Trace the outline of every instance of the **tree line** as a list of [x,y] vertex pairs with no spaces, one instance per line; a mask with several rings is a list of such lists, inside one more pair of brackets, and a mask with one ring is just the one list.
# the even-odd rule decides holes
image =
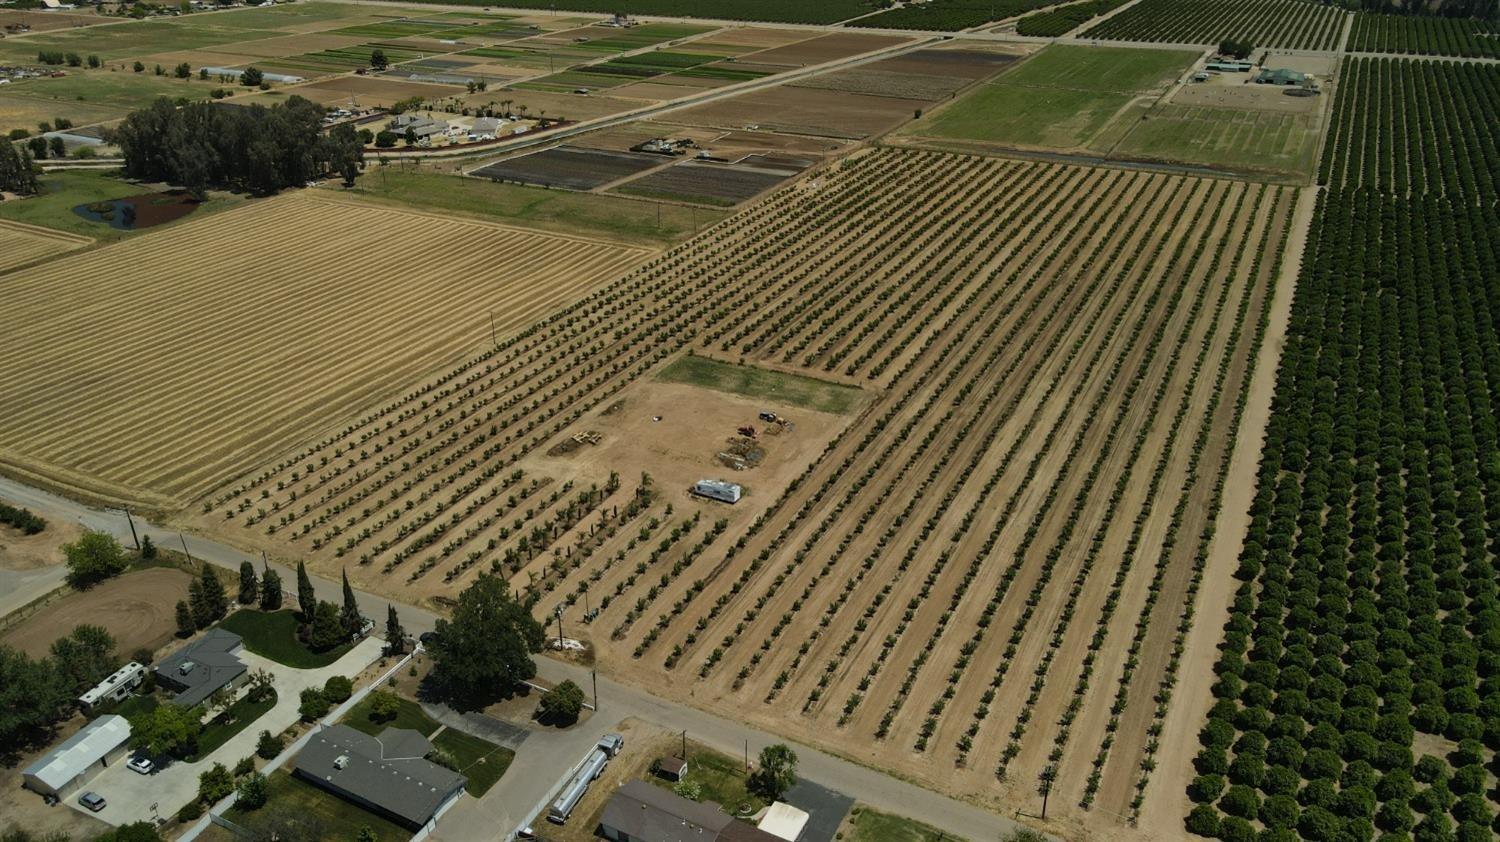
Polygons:
[[113,141],[121,148],[127,177],[178,184],[201,199],[209,187],[240,189],[267,196],[287,187],[304,184],[329,172],[337,172],[351,185],[363,162],[362,146],[351,125],[340,125],[325,135],[322,131],[323,108],[301,97],[291,96],[286,102],[265,106],[229,106],[210,103],[192,103],[179,108],[164,97],[129,115],[113,133]]

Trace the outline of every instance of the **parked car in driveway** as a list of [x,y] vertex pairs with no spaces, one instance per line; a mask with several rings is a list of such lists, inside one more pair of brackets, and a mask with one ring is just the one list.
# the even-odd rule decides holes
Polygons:
[[145,775],[150,775],[155,771],[154,763],[149,757],[141,756],[136,756],[127,762],[127,767],[133,771]]
[[93,812],[98,812],[104,809],[106,805],[106,801],[104,797],[92,791],[88,791],[79,796],[79,803],[88,809]]

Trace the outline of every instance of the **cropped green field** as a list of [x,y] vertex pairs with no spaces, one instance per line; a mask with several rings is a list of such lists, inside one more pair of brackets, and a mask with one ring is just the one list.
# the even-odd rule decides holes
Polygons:
[[901,134],[961,141],[1068,149],[1109,148],[1130,126],[1129,120],[1144,108],[1150,96],[1159,93],[1198,57],[1191,52],[1060,45],[1051,45],[1014,70],[978,87],[957,101],[907,128]]
[[1137,121],[1130,133],[1115,147],[1115,152],[1126,157],[1193,163],[1236,169],[1306,176],[1311,174],[1317,149],[1317,123],[1314,115],[1251,111],[1194,106],[1160,105],[1151,111],[1147,120]]
[[812,410],[841,414],[849,412],[857,406],[864,394],[859,388],[803,376],[749,366],[731,364],[699,356],[682,356],[662,370],[656,379],[667,382],[684,383],[754,398],[770,399]]

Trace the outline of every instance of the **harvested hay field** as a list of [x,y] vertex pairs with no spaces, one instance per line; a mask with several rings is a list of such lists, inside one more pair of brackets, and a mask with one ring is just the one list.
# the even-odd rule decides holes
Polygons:
[[874,69],[875,65],[823,74],[789,83],[791,87],[837,91],[849,93],[909,99],[925,102],[932,102],[945,98],[969,84],[971,80],[959,77],[914,74],[903,72],[890,72]]
[[0,220],[0,274],[15,268],[83,247],[92,243],[91,239],[22,223]]
[[156,650],[170,640],[176,628],[175,604],[187,596],[191,575],[175,568],[154,568],[128,573],[100,584],[86,591],[71,593],[7,631],[0,641],[34,657],[46,656],[53,641],[68,634],[79,624],[101,625],[115,637],[117,653],[126,658],[137,648]]
[[344,76],[284,89],[281,93],[298,95],[322,104],[347,103],[352,97],[364,106],[388,106],[397,101],[418,97],[437,99],[463,93],[462,87],[404,81],[379,77]]
[[268,38],[227,45],[223,48],[227,52],[269,58],[284,58],[308,53],[359,46],[367,40],[356,36],[317,33],[292,35]]
[[98,24],[116,22],[111,18],[102,15],[61,13],[49,11],[45,12],[10,10],[0,10],[0,31],[7,31],[3,28],[14,25],[23,25],[29,28],[28,31],[36,33],[90,26]]
[[798,172],[794,169],[780,169],[707,163],[684,162],[629,181],[615,188],[614,192],[651,198],[729,206],[745,201],[777,186]]
[[855,95],[840,91],[783,86],[759,90],[675,112],[671,116],[673,122],[730,129],[756,126],[764,129],[847,139],[860,139],[884,132],[911,118],[914,112],[912,100],[891,97]]
[[[361,586],[412,600],[452,596],[485,569],[504,575],[541,618],[560,608],[607,674],[1004,811],[1034,806],[1037,774],[1057,756],[1056,835],[1079,839],[1084,822],[1120,826],[1154,765],[1163,694],[1178,679],[1174,645],[1190,620],[1256,353],[1262,345],[1298,191],[1271,185],[884,148],[855,153],[812,184],[785,189],[623,277],[511,342],[436,377],[340,433],[214,493],[197,524],[329,572],[345,565]],[[863,388],[864,398],[847,416],[816,412],[773,383],[787,373]],[[745,397],[654,379],[689,349],[733,369]],[[705,476],[742,482],[747,496],[735,505],[691,498],[684,484]],[[750,426],[766,460],[741,472],[715,459]],[[398,469],[376,446],[421,452],[425,463]],[[554,458],[544,454],[576,435],[586,442]],[[584,596],[599,615],[583,621]]]
[[651,154],[611,151],[568,146],[559,146],[544,151],[507,159],[480,168],[472,172],[472,176],[533,185],[566,188],[576,190],[589,190],[669,162],[669,158]]
[[[433,369],[447,365],[491,342],[490,311],[500,332],[517,330],[644,258],[643,250],[354,204],[307,192],[267,200],[12,274],[7,278],[8,306],[0,317],[0,355],[11,362],[0,376],[0,469],[92,496],[172,509],[286,448],[308,440]],[[119,318],[126,311],[150,317]]]

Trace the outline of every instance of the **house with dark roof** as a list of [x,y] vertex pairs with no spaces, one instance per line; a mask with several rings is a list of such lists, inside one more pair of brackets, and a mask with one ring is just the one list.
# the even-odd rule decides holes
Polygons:
[[433,750],[430,742],[418,731],[389,727],[374,737],[344,725],[335,725],[312,734],[292,765],[294,774],[366,809],[391,819],[414,830],[419,829],[437,816],[446,805],[461,794],[466,783],[466,777],[424,759]]
[[694,802],[665,789],[640,780],[630,780],[618,789],[606,804],[600,820],[599,833],[612,842],[784,842],[781,838],[735,819],[721,811],[716,804]]
[[248,679],[247,667],[237,654],[242,647],[242,639],[238,635],[220,628],[212,628],[202,637],[154,665],[152,669],[158,683],[178,692],[172,703],[192,708],[223,688],[236,689]]

